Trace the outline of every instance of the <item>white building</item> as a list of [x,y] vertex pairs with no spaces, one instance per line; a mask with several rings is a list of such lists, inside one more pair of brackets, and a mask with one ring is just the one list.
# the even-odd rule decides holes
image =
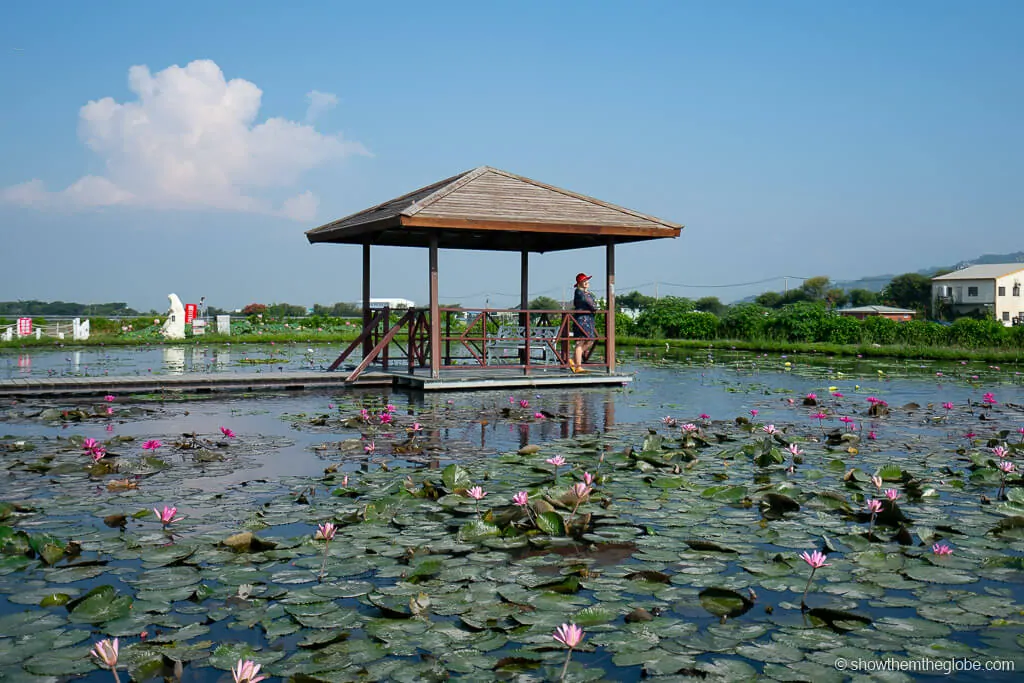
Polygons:
[[990,264],[972,266],[932,279],[933,315],[937,315],[939,308],[944,305],[951,306],[954,314],[958,316],[981,310],[993,315],[1005,325],[1024,324],[1024,263]]
[[387,307],[393,309],[404,309],[416,307],[414,301],[402,298],[370,298],[370,308],[380,308]]

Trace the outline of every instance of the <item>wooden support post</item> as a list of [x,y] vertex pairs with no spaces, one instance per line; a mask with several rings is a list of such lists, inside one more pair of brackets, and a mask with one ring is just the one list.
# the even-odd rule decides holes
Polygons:
[[432,232],[429,241],[429,295],[431,375],[434,379],[439,378],[440,372],[442,350],[440,340],[441,324],[438,297],[438,237],[436,232]]
[[[372,318],[370,308],[370,281],[371,273],[370,244],[368,241],[363,243],[362,248],[362,310],[363,326],[364,330],[370,322]],[[362,354],[364,358],[368,356],[373,346],[373,342],[369,335],[363,340]]]
[[524,374],[530,374],[530,347],[529,338],[531,334],[529,320],[529,315],[527,311],[529,303],[528,295],[529,277],[529,253],[527,249],[521,249],[521,287],[519,324],[524,330],[523,350],[521,353],[520,361],[524,368]]
[[606,335],[606,359],[609,374],[615,374],[615,294],[614,290],[615,284],[615,245],[614,240],[610,238],[606,247],[606,290],[607,308],[605,337]]

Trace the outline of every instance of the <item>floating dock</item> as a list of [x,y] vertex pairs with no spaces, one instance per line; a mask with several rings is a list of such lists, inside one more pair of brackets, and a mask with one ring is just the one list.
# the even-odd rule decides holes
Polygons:
[[443,371],[438,379],[426,375],[376,371],[363,374],[354,382],[346,382],[347,372],[303,371],[255,373],[190,373],[175,375],[81,377],[47,377],[0,380],[0,397],[57,397],[177,393],[199,393],[316,390],[326,388],[394,388],[418,391],[500,390],[521,388],[623,386],[632,381],[632,375],[593,373],[543,372],[527,375],[521,372],[496,370]]

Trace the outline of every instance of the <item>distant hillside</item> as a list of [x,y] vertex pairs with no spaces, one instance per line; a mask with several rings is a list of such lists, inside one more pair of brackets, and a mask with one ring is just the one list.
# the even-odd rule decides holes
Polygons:
[[[953,265],[931,267],[915,271],[920,274],[930,276],[937,272],[955,270],[974,265],[1001,263],[1013,263],[1024,262],[1024,250],[1008,254],[987,254],[972,260],[965,260]],[[888,274],[876,276],[867,277],[852,281],[836,281],[835,285],[848,291],[854,289],[863,289],[877,292],[884,288],[897,274]]]

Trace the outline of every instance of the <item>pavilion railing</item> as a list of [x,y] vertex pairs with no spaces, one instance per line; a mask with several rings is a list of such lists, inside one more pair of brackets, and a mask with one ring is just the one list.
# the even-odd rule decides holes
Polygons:
[[[597,346],[606,346],[604,319],[606,310],[590,311],[502,309],[481,308],[474,309],[440,307],[440,369],[456,370],[481,369],[522,370],[525,375],[535,370],[566,369],[574,356],[575,343],[581,339],[595,342],[584,356],[583,368],[589,371],[609,369],[607,353],[592,357]],[[394,312],[385,307],[376,311],[360,334],[327,369],[335,371],[358,347],[368,349],[346,380],[353,381],[372,364],[377,363],[387,372],[392,362],[404,364],[409,374],[431,366],[430,319],[428,309],[416,308],[402,310],[399,318],[393,322]],[[595,336],[586,337],[581,317],[592,314],[595,319]]]

